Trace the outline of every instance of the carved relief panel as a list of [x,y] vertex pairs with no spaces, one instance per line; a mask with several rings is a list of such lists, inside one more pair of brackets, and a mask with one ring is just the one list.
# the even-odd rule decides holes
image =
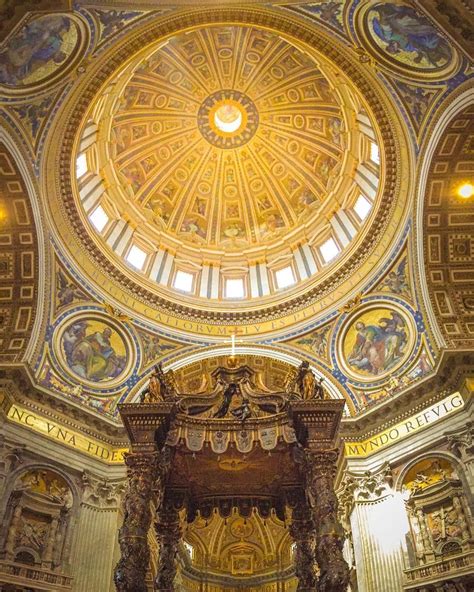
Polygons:
[[31,469],[17,479],[9,501],[2,531],[2,541],[1,558],[7,561],[31,565],[41,569],[54,570],[68,562],[69,546],[71,523],[71,510],[73,503],[73,494],[66,480],[59,474],[47,469]]
[[404,485],[411,530],[417,563],[429,563],[447,555],[458,554],[470,549],[472,545],[471,518],[464,492],[463,485],[457,472],[448,460],[440,458],[430,458],[416,463],[408,472],[404,480]]

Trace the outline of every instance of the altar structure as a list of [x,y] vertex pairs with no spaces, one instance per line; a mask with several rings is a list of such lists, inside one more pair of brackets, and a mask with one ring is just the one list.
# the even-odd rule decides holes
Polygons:
[[175,393],[173,379],[158,367],[140,403],[121,405],[120,413],[131,442],[131,451],[127,454],[128,490],[124,499],[124,521],[119,536],[121,558],[115,570],[117,592],[147,592],[146,575],[150,559],[147,537],[152,523],[151,505],[156,509],[156,535],[159,545],[159,558],[153,590],[163,592],[175,591],[176,562],[181,533],[180,515],[192,523],[198,516],[208,520],[214,512],[227,519],[236,511],[244,520],[256,512],[265,520],[274,514],[282,521],[289,521],[290,534],[295,544],[294,560],[299,592],[342,592],[348,588],[349,569],[342,555],[343,531],[337,516],[337,500],[333,484],[338,457],[336,446],[338,430],[343,410],[343,401],[325,399],[322,387],[303,363],[288,381],[286,391],[272,393],[255,381],[255,372],[248,366],[233,368],[220,367],[213,373],[214,385],[211,392],[189,395]]

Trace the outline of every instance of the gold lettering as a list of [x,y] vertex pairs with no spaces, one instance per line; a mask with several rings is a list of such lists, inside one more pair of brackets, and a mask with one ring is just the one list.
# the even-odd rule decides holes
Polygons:
[[348,450],[348,455],[355,456],[359,456],[359,450],[357,445],[350,444],[346,444],[346,446]]
[[19,409],[14,406],[12,407],[12,411],[11,418],[14,419],[18,419],[21,423],[24,413],[25,412],[20,412]]
[[423,417],[421,416],[416,416],[415,419],[418,425],[418,427],[422,427],[424,425],[423,421]]
[[345,445],[346,455],[354,457],[364,457],[378,450],[382,447],[389,445],[437,421],[446,414],[450,414],[457,411],[457,409],[464,406],[464,401],[459,392],[458,392],[427,409],[420,414],[410,418],[399,424],[369,439],[364,442],[352,443],[347,442]]

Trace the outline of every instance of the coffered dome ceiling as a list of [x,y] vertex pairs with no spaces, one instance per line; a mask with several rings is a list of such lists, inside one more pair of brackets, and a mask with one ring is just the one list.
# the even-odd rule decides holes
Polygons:
[[[61,163],[70,155],[76,166],[74,178],[61,177],[62,204],[52,215],[64,209],[71,232],[66,232],[68,248],[75,251],[70,237],[75,235],[88,257],[80,262],[86,271],[90,260],[95,282],[105,289],[113,282],[132,292],[148,305],[194,319],[200,310],[210,322],[243,322],[246,311],[258,311],[263,318],[266,306],[273,319],[279,302],[286,301],[285,310],[301,308],[303,293],[308,304],[314,303],[317,286],[327,293],[328,281],[337,285],[362,263],[376,245],[384,253],[398,225],[383,233],[391,216],[403,214],[398,201],[401,165],[396,159],[398,147],[384,101],[358,69],[316,35],[280,33],[277,24],[253,26],[254,15],[245,17],[242,24],[227,24],[225,16],[213,11],[209,25],[176,27],[176,35],[159,35],[159,28],[149,32],[141,50],[128,48],[115,53],[84,84],[71,119],[64,121]],[[339,279],[333,272],[349,264]],[[69,131],[75,130],[76,138],[72,146]],[[96,276],[105,273],[103,282]]]
[[327,217],[337,205],[337,191],[349,187],[344,175],[353,173],[355,159],[346,148],[354,139],[346,131],[355,121],[317,63],[307,55],[277,35],[254,27],[221,27],[198,29],[173,38],[136,67],[121,91],[120,100],[114,104],[114,114],[99,150],[100,156],[109,156],[106,178],[117,180],[120,190],[113,195],[121,210],[150,225],[149,233],[171,244],[200,245],[213,254],[273,246],[280,238],[295,234],[304,239],[326,224]]

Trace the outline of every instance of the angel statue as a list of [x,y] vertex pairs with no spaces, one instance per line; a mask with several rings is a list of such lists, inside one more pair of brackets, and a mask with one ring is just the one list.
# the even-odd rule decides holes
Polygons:
[[322,377],[317,381],[314,373],[309,366],[308,361],[302,362],[297,371],[294,382],[296,393],[297,391],[304,400],[313,399],[324,399],[325,395],[322,383],[324,379]]
[[154,368],[147,387],[141,394],[140,401],[142,403],[155,403],[163,401],[168,401],[174,399],[176,395],[174,374],[170,371],[165,374],[161,363],[158,363]]
[[326,397],[324,389],[322,385],[324,378],[322,377],[315,383],[314,390],[314,398],[322,400],[324,400]]
[[307,361],[303,361],[298,369],[296,380],[296,385],[299,393],[304,400],[310,399],[314,397],[315,379],[314,372],[309,368],[309,364]]

